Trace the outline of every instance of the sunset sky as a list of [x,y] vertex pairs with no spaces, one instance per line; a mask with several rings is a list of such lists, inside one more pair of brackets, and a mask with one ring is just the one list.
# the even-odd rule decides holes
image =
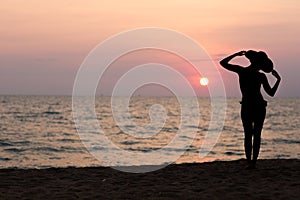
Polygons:
[[[220,59],[225,56],[241,50],[253,49],[266,51],[275,64],[275,68],[282,75],[282,83],[278,92],[278,96],[291,97],[300,97],[299,86],[300,65],[298,61],[300,50],[300,0],[285,1],[281,0],[254,0],[250,1],[236,0],[225,1],[221,0],[166,0],[162,1],[148,0],[109,1],[93,0],[53,0],[49,1],[31,0],[2,0],[0,8],[0,95],[10,94],[17,95],[68,95],[72,94],[73,83],[78,69],[86,56],[95,46],[107,38],[119,32],[141,27],[157,27],[170,29],[181,32],[192,38],[202,45],[217,64]],[[228,96],[240,96],[237,75],[226,71],[218,65],[223,78]],[[275,82],[270,75],[271,82]]]

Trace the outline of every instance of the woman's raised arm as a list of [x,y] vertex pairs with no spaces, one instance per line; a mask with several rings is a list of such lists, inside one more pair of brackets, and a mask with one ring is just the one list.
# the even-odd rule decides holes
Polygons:
[[230,61],[234,58],[238,56],[242,56],[245,55],[246,51],[240,51],[225,58],[220,61],[220,65],[224,67],[226,69],[234,72],[239,73],[240,71],[243,67],[242,67],[238,65],[229,64]]

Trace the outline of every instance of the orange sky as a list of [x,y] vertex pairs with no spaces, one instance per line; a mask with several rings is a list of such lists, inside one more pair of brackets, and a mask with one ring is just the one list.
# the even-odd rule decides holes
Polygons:
[[[109,1],[91,0],[87,1],[79,0],[60,1],[56,0],[48,1],[29,0],[25,1],[17,0],[3,0],[0,6],[0,39],[1,43],[0,52],[0,94],[71,94],[75,74],[82,61],[89,51],[106,38],[121,31],[139,27],[158,27],[176,30],[193,38],[206,49],[211,56],[216,59],[242,49],[261,49],[266,51],[274,61],[277,69],[283,76],[283,83],[279,92],[283,96],[300,96],[297,87],[299,71],[297,59],[300,48],[299,36],[300,32],[300,1],[296,0],[284,1],[280,0],[228,1],[205,0],[182,1],[174,0],[155,1],[153,0]],[[239,95],[238,87],[235,75],[221,70],[229,95]]]

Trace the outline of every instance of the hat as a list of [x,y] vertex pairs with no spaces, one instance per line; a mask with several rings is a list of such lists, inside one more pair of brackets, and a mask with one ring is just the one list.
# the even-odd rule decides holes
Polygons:
[[265,52],[261,51],[258,52],[253,50],[250,50],[246,52],[245,55],[250,61],[253,65],[254,64],[259,67],[259,69],[267,73],[270,73],[273,69],[273,62],[270,60]]
[[260,65],[260,69],[265,72],[268,73],[272,72],[274,67],[273,64],[273,62],[268,58],[267,58],[264,63]]

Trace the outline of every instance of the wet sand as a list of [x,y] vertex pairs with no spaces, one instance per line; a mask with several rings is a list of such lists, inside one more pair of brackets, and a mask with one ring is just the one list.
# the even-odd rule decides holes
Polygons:
[[257,164],[257,169],[251,170],[245,169],[246,161],[242,160],[222,162],[201,163],[170,165],[160,170],[142,174],[125,173],[106,167],[74,168],[26,169],[0,169],[0,199],[286,199],[299,199],[300,195],[300,160],[293,159],[289,160],[275,160],[259,160]]

